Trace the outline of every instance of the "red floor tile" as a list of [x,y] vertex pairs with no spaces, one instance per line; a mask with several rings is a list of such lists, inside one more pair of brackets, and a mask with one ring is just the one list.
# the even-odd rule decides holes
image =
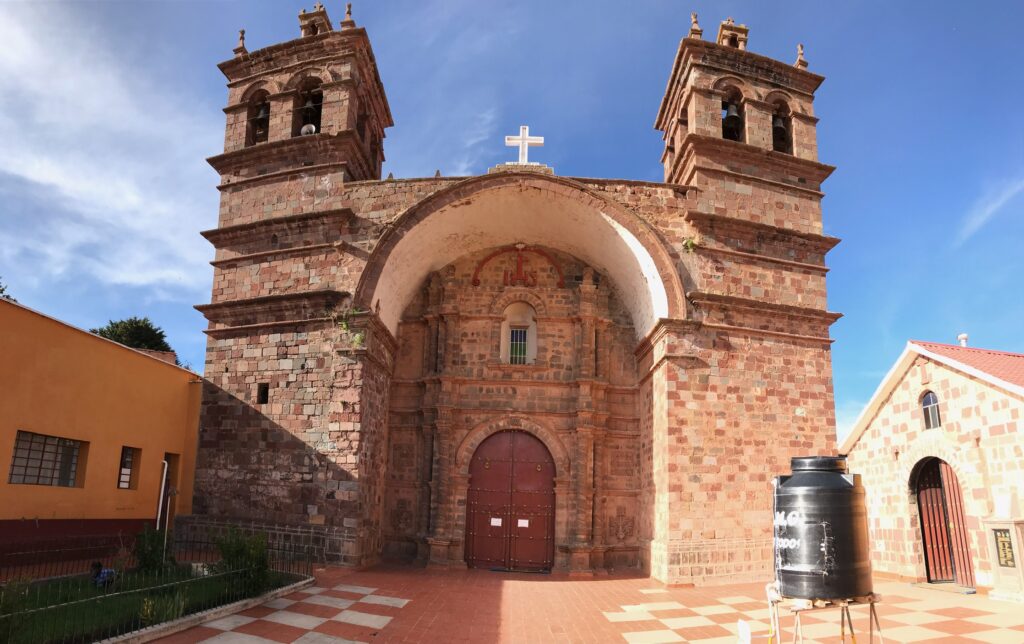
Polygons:
[[262,620],[255,621],[235,628],[234,631],[248,634],[283,643],[290,643],[304,635],[307,631],[303,629],[279,623]]

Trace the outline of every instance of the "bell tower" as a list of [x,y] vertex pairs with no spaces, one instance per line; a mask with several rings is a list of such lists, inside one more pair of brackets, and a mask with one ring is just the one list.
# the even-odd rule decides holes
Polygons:
[[228,98],[224,153],[208,159],[222,177],[222,191],[228,185],[261,176],[284,176],[296,172],[308,172],[310,168],[329,173],[344,181],[380,180],[385,129],[394,124],[366,30],[355,25],[349,3],[344,21],[335,29],[323,5],[317,2],[312,11],[299,13],[299,38],[254,51],[247,50],[244,30],[240,32],[233,58],[218,65],[228,82]]
[[833,169],[817,162],[816,119],[813,110],[814,93],[825,78],[808,71],[801,44],[796,62],[791,65],[748,51],[749,29],[729,18],[721,23],[715,42],[704,41],[694,13],[689,34],[681,40],[655,126],[664,136],[663,162],[665,182],[706,188],[714,185],[714,177],[722,177],[722,171],[741,166],[773,181],[815,191]]

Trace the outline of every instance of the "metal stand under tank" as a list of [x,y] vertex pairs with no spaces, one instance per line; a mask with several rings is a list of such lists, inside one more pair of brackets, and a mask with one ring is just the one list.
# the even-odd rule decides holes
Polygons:
[[[769,605],[770,631],[768,637],[769,643],[782,642],[782,635],[780,621],[780,608],[783,604],[795,616],[792,642],[796,644],[804,643],[801,617],[804,612],[840,608],[840,634],[841,642],[845,643],[848,629],[851,641],[855,644],[856,640],[850,606],[868,605],[869,621],[868,628],[869,644],[873,644],[876,632],[880,643],[885,644],[881,626],[877,615],[876,604],[881,601],[881,597],[873,593],[864,597],[835,600],[813,600],[786,598],[779,594],[778,582],[773,582],[765,586]],[[749,634],[744,640],[744,631],[741,624],[739,643],[750,644]]]

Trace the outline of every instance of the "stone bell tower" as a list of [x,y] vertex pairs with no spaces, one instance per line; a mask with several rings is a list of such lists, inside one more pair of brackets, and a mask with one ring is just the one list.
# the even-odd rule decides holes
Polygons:
[[[770,476],[788,471],[790,456],[834,453],[834,414],[829,327],[840,315],[827,311],[825,255],[840,240],[823,234],[820,186],[835,168],[818,162],[813,99],[824,78],[809,71],[800,45],[795,63],[789,64],[752,52],[749,28],[729,18],[721,23],[714,41],[705,40],[694,13],[688,34],[681,40],[654,127],[664,134],[664,182],[686,190],[687,202],[680,215],[681,261],[690,279],[686,295],[690,323],[698,326],[695,355],[667,376],[665,405],[670,422],[663,439],[655,425],[655,453],[666,455],[666,470],[678,472],[673,480],[654,471],[654,487],[672,491],[655,497],[650,570],[656,577],[680,581],[741,579],[742,575],[767,575],[771,565]],[[684,393],[672,392],[672,377],[686,385]]]
[[218,65],[228,82],[224,152],[207,160],[220,174],[220,207],[217,227],[202,233],[216,248],[211,302],[196,307],[209,320],[195,514],[262,522],[289,530],[317,530],[326,557],[355,564],[376,556],[377,520],[372,508],[379,506],[380,442],[364,440],[361,431],[371,424],[359,414],[382,419],[386,412],[358,396],[366,376],[361,362],[337,351],[338,324],[331,316],[346,308],[366,257],[363,243],[380,235],[378,222],[354,212],[352,194],[368,184],[380,184],[385,128],[394,125],[367,32],[353,21],[350,7],[337,29],[320,3],[300,13],[297,38],[250,52],[241,31],[233,58]]
[[355,24],[349,8],[339,30],[335,30],[324,7],[318,2],[312,11],[299,13],[300,38],[251,52],[247,50],[242,30],[232,59],[218,65],[229,87],[224,153],[208,160],[222,177],[222,190],[240,181],[268,175],[282,177],[294,172],[329,171],[345,181],[380,179],[385,129],[394,124],[366,31]]

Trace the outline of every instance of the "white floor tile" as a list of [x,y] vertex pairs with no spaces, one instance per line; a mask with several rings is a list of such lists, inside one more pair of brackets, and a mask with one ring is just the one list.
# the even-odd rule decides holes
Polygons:
[[339,610],[349,608],[355,601],[353,600],[321,595],[317,595],[303,600],[306,603],[321,605],[339,609]]
[[398,608],[402,608],[412,600],[371,594],[364,597],[359,601],[364,603],[388,606]]
[[623,633],[623,637],[631,644],[663,644],[679,642],[684,642],[685,640],[672,630],[659,630],[655,631],[644,631]]
[[716,623],[703,616],[687,616],[689,617],[667,618],[659,620],[667,627],[673,629],[691,628],[696,627],[713,625]]
[[352,610],[345,610],[331,620],[374,628],[383,628],[390,622],[392,618],[388,616],[375,615]]
[[263,605],[269,608],[277,609],[278,610],[286,608],[291,605],[295,603],[295,601],[282,598],[278,598],[267,602]]
[[315,628],[327,620],[323,618],[305,614],[292,612],[285,610],[280,610],[260,618],[265,620],[305,629],[310,630]]
[[255,620],[255,618],[242,615],[234,614],[201,624],[204,626],[221,630],[228,631],[232,630],[237,627],[247,624]]
[[373,594],[377,589],[368,587],[341,584],[334,587],[335,590],[360,594]]

